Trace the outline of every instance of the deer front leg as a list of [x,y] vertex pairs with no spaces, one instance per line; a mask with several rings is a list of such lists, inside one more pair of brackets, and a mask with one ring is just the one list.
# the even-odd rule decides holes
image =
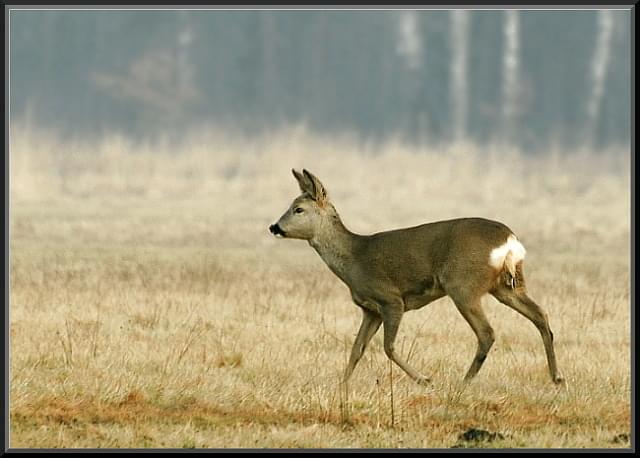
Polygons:
[[399,357],[395,351],[394,346],[395,339],[398,331],[400,322],[404,311],[402,301],[397,304],[386,304],[381,307],[384,326],[384,346],[385,354],[402,369],[414,380],[421,385],[426,385],[431,382],[427,377],[419,373],[407,363]]
[[343,382],[346,383],[350,377],[357,364],[361,358],[367,345],[379,328],[382,321],[379,315],[363,308],[363,317],[361,325],[351,351],[350,358],[344,374]]

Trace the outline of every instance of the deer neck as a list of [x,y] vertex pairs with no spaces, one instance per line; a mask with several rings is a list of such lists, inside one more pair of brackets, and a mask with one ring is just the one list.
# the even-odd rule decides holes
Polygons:
[[314,248],[332,272],[348,284],[355,265],[355,246],[357,242],[358,236],[347,229],[337,215],[331,217],[317,232],[315,237],[309,240],[309,244]]

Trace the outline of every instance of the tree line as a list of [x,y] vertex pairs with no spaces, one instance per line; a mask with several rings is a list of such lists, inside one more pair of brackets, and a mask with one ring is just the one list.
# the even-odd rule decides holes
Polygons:
[[95,135],[115,131],[138,136],[180,131],[206,122],[250,133],[298,122],[325,133],[349,130],[366,139],[377,140],[396,134],[412,141],[433,145],[449,142],[462,132],[465,138],[481,143],[504,139],[532,152],[552,145],[598,147],[630,143],[630,12],[613,11],[604,16],[599,11],[518,11],[516,16],[500,10],[473,10],[458,20],[450,10],[402,11],[247,11],[183,10],[179,11],[129,10],[23,10],[10,12],[10,95],[12,119],[25,119],[75,135]]

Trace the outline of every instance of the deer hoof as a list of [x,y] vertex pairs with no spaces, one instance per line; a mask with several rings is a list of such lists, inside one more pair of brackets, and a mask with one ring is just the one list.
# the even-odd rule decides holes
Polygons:
[[553,380],[554,384],[558,385],[562,385],[566,386],[566,382],[565,378],[560,375],[557,375],[553,377]]
[[416,381],[419,385],[426,386],[430,385],[431,381],[430,379],[424,376],[420,376],[415,379]]

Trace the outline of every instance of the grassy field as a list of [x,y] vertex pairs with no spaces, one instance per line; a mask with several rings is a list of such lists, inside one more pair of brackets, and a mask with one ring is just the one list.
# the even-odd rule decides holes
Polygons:
[[[393,141],[373,146],[349,139],[316,136],[299,127],[251,141],[218,133],[197,133],[181,144],[137,144],[117,136],[92,143],[64,142],[46,133],[14,128],[11,139],[10,292],[10,447],[239,447],[387,448],[512,447],[516,448],[629,447],[631,414],[630,271],[630,179],[628,151],[555,151],[533,158],[502,148],[459,144],[436,152]],[[478,376],[468,386],[460,383],[477,349],[475,335],[447,297],[404,316],[397,342],[400,354],[434,381],[428,389],[414,383],[384,355],[380,331],[355,370],[346,397],[338,384],[362,316],[348,292],[305,242],[275,239],[267,230],[299,192],[289,169],[307,167],[323,181],[346,226],[361,234],[460,216],[484,216],[510,225],[528,250],[525,265],[530,295],[546,309],[555,337],[559,365],[569,384],[560,389],[549,380],[541,337],[530,322],[490,297],[484,298],[484,309],[496,332],[496,342]],[[491,440],[465,440],[462,434],[474,428],[498,434]]]

